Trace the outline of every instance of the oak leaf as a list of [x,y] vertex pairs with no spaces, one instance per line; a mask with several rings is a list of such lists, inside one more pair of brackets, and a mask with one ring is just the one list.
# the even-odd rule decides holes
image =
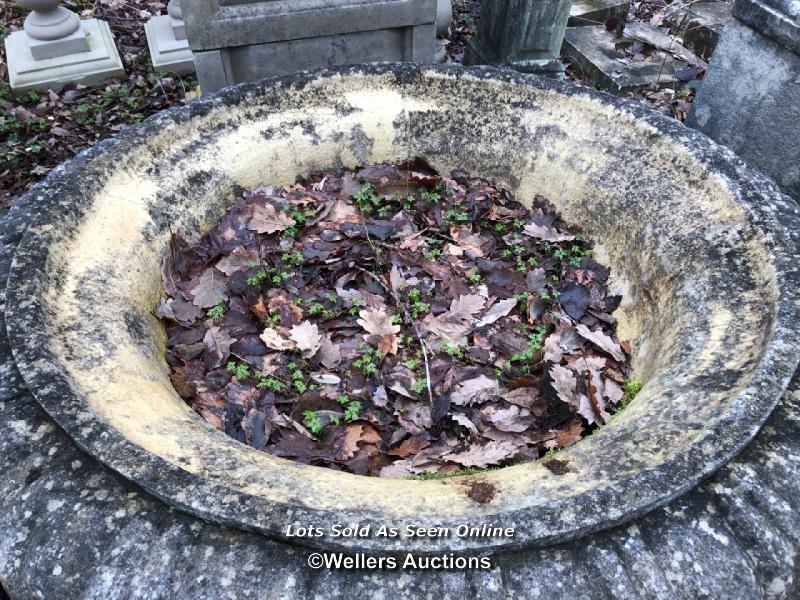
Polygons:
[[512,457],[519,452],[521,447],[517,443],[506,441],[491,441],[484,445],[473,444],[468,450],[458,453],[447,454],[442,458],[466,467],[473,467],[484,468],[489,466],[498,464]]
[[304,358],[309,358],[315,354],[320,349],[322,341],[322,336],[319,332],[318,326],[306,320],[297,325],[293,326],[290,331],[290,339],[296,343],[296,347],[301,350]]
[[248,229],[256,231],[258,233],[267,233],[269,234],[284,230],[294,225],[296,221],[282,211],[277,211],[273,205],[269,204],[263,205],[255,205],[253,209],[253,216],[248,224]]
[[478,377],[459,383],[451,395],[451,403],[462,406],[482,402],[498,394],[498,381],[490,378],[485,375],[479,375]]
[[259,337],[268,348],[281,351],[290,350],[296,346],[295,342],[285,337],[275,329],[267,327]]

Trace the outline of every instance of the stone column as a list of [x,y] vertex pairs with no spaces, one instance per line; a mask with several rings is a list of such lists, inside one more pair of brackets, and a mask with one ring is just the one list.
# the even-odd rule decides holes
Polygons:
[[86,85],[93,85],[110,78],[124,76],[124,70],[107,23],[96,19],[81,21],[78,16],[60,5],[60,0],[17,0],[17,5],[33,11],[25,19],[23,31],[14,32],[6,38],[5,43],[9,67],[9,77],[12,90],[16,93],[34,89],[60,89],[68,83],[80,83]]
[[800,0],[735,0],[732,11],[733,18],[724,31],[687,119],[687,124],[702,131],[717,141],[729,147],[752,165],[771,177],[788,194],[800,201]]
[[152,62],[155,71],[162,71],[170,73],[187,74],[195,71],[193,56],[188,43],[181,5],[181,0],[170,0],[167,9],[167,15],[156,16],[151,18],[145,25],[145,30]]
[[488,64],[508,67],[520,71],[559,76],[563,74],[564,69],[558,58],[570,12],[571,0],[481,0],[481,17],[477,38],[468,42],[464,60],[466,65]]

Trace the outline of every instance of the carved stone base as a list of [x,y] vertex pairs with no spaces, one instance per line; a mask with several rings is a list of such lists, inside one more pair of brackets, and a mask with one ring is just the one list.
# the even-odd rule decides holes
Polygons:
[[125,73],[120,57],[114,44],[113,36],[107,23],[101,20],[91,19],[80,22],[88,44],[88,51],[67,54],[63,54],[39,60],[34,56],[31,46],[31,39],[24,31],[14,32],[6,38],[5,44],[8,60],[9,80],[12,90],[17,93],[34,89],[58,91],[69,83],[79,83],[85,85],[95,85],[110,78],[124,77]]
[[181,75],[195,72],[193,56],[186,39],[177,39],[172,25],[177,21],[172,17],[168,15],[152,17],[145,25],[145,30],[152,62],[155,70],[175,73]]

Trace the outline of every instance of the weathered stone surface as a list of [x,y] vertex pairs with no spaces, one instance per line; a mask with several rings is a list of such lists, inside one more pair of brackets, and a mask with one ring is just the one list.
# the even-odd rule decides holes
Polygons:
[[719,142],[728,146],[754,166],[775,179],[785,192],[800,200],[800,76],[800,55],[734,19],[726,28],[687,118],[687,124],[700,130]]
[[558,76],[563,75],[563,65],[558,61],[559,53],[570,12],[570,2],[566,0],[482,0],[481,5],[481,16],[477,37],[467,40],[464,61],[464,65],[496,65],[524,72]]
[[731,4],[721,1],[712,1],[708,2],[695,2],[689,5],[679,5],[669,12],[663,22],[670,27],[671,33],[682,38],[684,45],[703,59],[708,60],[714,52],[724,28],[731,19]]
[[568,26],[572,27],[579,26],[583,26],[604,25],[607,19],[611,17],[625,18],[627,16],[630,4],[627,0],[574,0],[571,5]]
[[[653,85],[663,86],[675,84],[677,80],[675,75],[678,70],[688,68],[689,64],[676,58],[671,54],[658,50],[649,50],[647,60],[627,61],[621,48],[632,44],[635,41],[627,37],[617,38],[614,33],[606,30],[605,26],[588,26],[584,27],[567,27],[562,53],[577,67],[576,71],[581,76],[586,78],[590,85],[617,93],[628,90]],[[675,48],[681,46],[675,42]]]
[[204,93],[212,92],[228,85],[333,65],[389,61],[434,62],[437,15],[440,11],[436,0],[297,0],[291,2],[229,0],[221,7],[206,0],[182,0],[187,33],[201,87]]
[[796,54],[800,54],[800,2],[796,0],[735,0],[731,14],[740,21],[746,24],[763,35],[774,40]]
[[[169,508],[107,469],[75,445],[25,391],[0,403],[0,579],[15,597],[131,598],[351,597],[492,596],[621,598],[793,598],[797,593],[798,513],[792,501],[800,489],[800,381],[794,381],[753,442],[720,470],[714,448],[726,447],[725,463],[756,430],[776,399],[763,396],[783,387],[797,364],[796,316],[790,293],[795,282],[800,211],[767,180],[702,136],[626,101],[511,73],[378,66],[334,71],[335,86],[308,74],[283,81],[280,92],[270,84],[246,85],[159,117],[85,153],[22,198],[2,223],[0,265],[33,219],[39,221],[24,240],[15,269],[21,270],[33,251],[29,241],[48,233],[43,221],[56,219],[65,232],[98,200],[98,188],[122,192],[140,168],[160,178],[170,153],[193,186],[163,189],[164,206],[151,205],[146,228],[150,246],[162,247],[159,221],[172,222],[178,231],[213,221],[219,212],[195,210],[179,201],[178,189],[190,190],[196,206],[227,189],[250,184],[233,176],[281,181],[306,168],[287,160],[285,176],[246,169],[220,177],[224,156],[212,170],[204,162],[204,146],[228,139],[221,150],[271,165],[276,157],[255,152],[262,130],[252,125],[263,115],[273,126],[301,99],[318,108],[328,95],[350,99],[331,119],[362,123],[358,144],[344,137],[341,154],[326,158],[353,164],[364,153],[383,152],[379,132],[387,129],[382,112],[363,107],[363,90],[384,86],[382,107],[390,90],[403,95],[403,108],[419,114],[410,117],[410,138],[395,146],[428,155],[440,167],[465,166],[487,176],[489,170],[523,197],[554,182],[576,159],[576,147],[586,146],[579,180],[554,198],[567,216],[599,239],[636,244],[637,254],[605,244],[616,273],[636,272],[649,290],[651,268],[694,270],[686,258],[727,239],[705,259],[738,271],[718,292],[738,301],[733,315],[748,329],[759,310],[735,290],[754,268],[764,268],[754,302],[775,304],[760,348],[774,348],[765,359],[748,356],[749,341],[741,334],[735,348],[749,363],[734,370],[767,369],[769,374],[749,376],[735,391],[747,400],[687,465],[669,464],[687,483],[670,502],[616,528],[607,520],[604,533],[580,533],[577,541],[493,551],[495,566],[489,571],[315,571],[304,566],[309,550],[200,520]],[[731,367],[729,327],[712,326],[719,340],[705,335],[702,315],[691,314],[691,325],[675,313],[659,313],[669,330],[639,330],[649,317],[623,311],[620,324],[633,333],[637,367],[648,369],[648,386],[611,431],[615,452],[604,452],[604,462],[623,462],[624,440],[636,437],[625,424],[669,428],[671,423],[721,406],[715,393],[733,373],[715,367],[719,360]],[[537,176],[532,181],[517,167],[532,132],[505,113],[491,118],[511,124],[498,138],[504,142],[482,150],[463,137],[450,149],[458,129],[447,130],[441,95],[450,94],[466,133],[474,129],[467,107],[482,98],[488,84],[496,112],[506,94],[518,103],[514,109],[540,114],[557,109],[565,125],[574,117],[593,124],[579,142],[563,132],[546,140],[547,156],[524,164]],[[683,404],[687,373],[666,394],[670,409],[660,411],[661,393],[654,393],[659,356],[692,361],[694,349],[701,349],[699,368],[706,378],[697,406]],[[319,122],[310,125],[269,132],[270,143],[301,145],[318,168],[325,157],[317,152],[340,137]],[[674,274],[661,280],[664,305],[649,305],[649,314],[704,302],[716,292],[698,284],[676,294],[668,289]],[[92,453],[104,442],[99,459],[120,468],[108,429],[93,439],[87,432],[71,432]],[[219,112],[255,133],[244,148],[208,122]],[[123,352],[126,337],[135,337],[143,353],[141,319],[127,318],[127,333],[115,329],[112,357],[91,356],[103,364]],[[56,262],[49,264],[47,281],[60,287],[65,315],[70,315],[69,274]],[[669,219],[678,200],[688,208],[695,244],[680,238],[681,219]],[[591,154],[621,153],[636,165],[592,164]],[[165,140],[186,140],[175,129],[199,132],[190,149],[173,146]],[[33,306],[17,295],[8,321],[12,323]],[[116,208],[126,220],[135,215],[122,207],[136,201],[133,195],[117,196]],[[80,296],[89,317],[95,315],[88,278]],[[646,197],[630,221],[620,202]],[[122,180],[115,176],[119,151],[131,152]],[[202,502],[207,489],[193,481],[183,492]],[[339,511],[348,500],[349,477],[338,481]],[[126,263],[144,285],[152,275],[135,261]],[[304,471],[323,477],[322,470],[298,466],[292,472],[308,486]],[[517,468],[503,484],[509,487],[525,480],[525,472]],[[108,243],[125,231],[100,218],[96,223],[112,231]],[[565,453],[581,469],[580,444]],[[692,490],[697,467],[711,479]],[[246,507],[237,491],[226,496],[225,503]],[[433,104],[423,106],[414,89],[425,89]],[[47,405],[60,422],[70,428],[60,408]],[[125,365],[135,373],[136,354],[127,354]],[[714,420],[704,415],[696,427],[710,429]],[[136,193],[157,198],[140,180]],[[621,519],[616,506],[605,512],[605,519]],[[427,499],[435,510],[441,497],[435,490]],[[689,344],[676,355],[666,342]],[[84,429],[98,427],[85,409]],[[573,497],[574,512],[592,508]],[[636,182],[657,187],[645,196]],[[641,458],[650,452],[648,443],[638,443]],[[35,393],[47,393],[34,373]],[[544,122],[537,122],[539,136],[549,136]],[[43,282],[40,271],[32,270],[30,281]],[[246,118],[236,113],[239,103],[247,104]],[[168,468],[158,476],[165,481],[175,473]],[[613,477],[613,464],[597,471]],[[364,112],[378,119],[365,127]],[[147,260],[145,248],[127,238]],[[662,448],[681,447],[680,437]],[[474,138],[487,145],[486,130]],[[20,357],[30,377],[29,357]],[[128,293],[126,307],[140,296]],[[474,155],[444,158],[452,152]],[[686,205],[689,185],[694,203]],[[652,155],[640,154],[646,142]],[[559,519],[581,517],[561,512]],[[80,367],[96,375],[90,363]],[[197,512],[197,504],[180,508]]]

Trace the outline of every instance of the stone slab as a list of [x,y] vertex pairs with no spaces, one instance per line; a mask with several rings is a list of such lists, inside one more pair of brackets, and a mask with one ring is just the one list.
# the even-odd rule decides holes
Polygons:
[[609,17],[625,18],[629,12],[630,3],[625,0],[573,0],[570,11],[568,26],[573,27],[583,26],[604,25],[606,21]]
[[192,73],[195,71],[193,56],[186,39],[179,40],[175,38],[173,26],[174,19],[168,15],[162,15],[151,18],[145,25],[145,30],[152,63],[155,71],[171,72],[181,75]]
[[182,0],[183,14],[192,50],[209,50],[246,45],[252,45],[376,30],[402,28],[435,23],[437,15],[437,0],[294,0],[290,2],[270,0],[227,0],[219,3],[206,0]]
[[773,178],[784,191],[800,202],[800,55],[794,53],[781,44],[734,19],[726,28],[687,118],[687,124],[700,130],[731,149],[754,166]]
[[670,54],[656,50],[650,51],[650,60],[628,62],[619,48],[625,45],[630,45],[634,41],[624,37],[617,38],[603,26],[567,27],[562,54],[573,62],[579,75],[584,76],[592,86],[617,93],[652,85],[664,86],[676,84],[677,80],[675,74],[678,70],[688,67],[688,63],[679,60]]
[[434,63],[436,50],[435,23],[413,27],[399,27],[306,38],[265,44],[246,45],[216,50],[194,52],[194,58],[200,86],[204,93],[216,91],[227,85],[273,77],[328,66],[390,61]]
[[724,28],[731,19],[731,6],[728,2],[716,1],[702,2],[695,2],[688,6],[680,5],[667,13],[664,22],[669,28],[671,33],[683,39],[683,45],[705,60],[709,59],[714,51]]
[[33,56],[27,43],[28,37],[24,32],[14,32],[5,39],[6,54],[8,58],[9,79],[12,90],[17,93],[35,89],[44,90],[50,89],[57,91],[70,83],[78,83],[89,86],[96,85],[110,78],[124,77],[125,72],[114,42],[113,36],[107,23],[96,19],[89,19],[81,22],[91,49],[87,53],[71,54],[37,61]]
[[290,3],[271,0],[252,2],[228,0],[213,10],[207,0],[183,0],[183,14],[200,84],[204,93],[216,91],[228,85],[333,65],[394,61],[434,63],[436,54],[437,0],[296,0]]
[[31,54],[35,60],[41,60],[72,54],[88,52],[90,47],[86,32],[83,27],[79,27],[76,31],[65,37],[53,40],[40,40],[32,38],[28,35],[28,44]]

